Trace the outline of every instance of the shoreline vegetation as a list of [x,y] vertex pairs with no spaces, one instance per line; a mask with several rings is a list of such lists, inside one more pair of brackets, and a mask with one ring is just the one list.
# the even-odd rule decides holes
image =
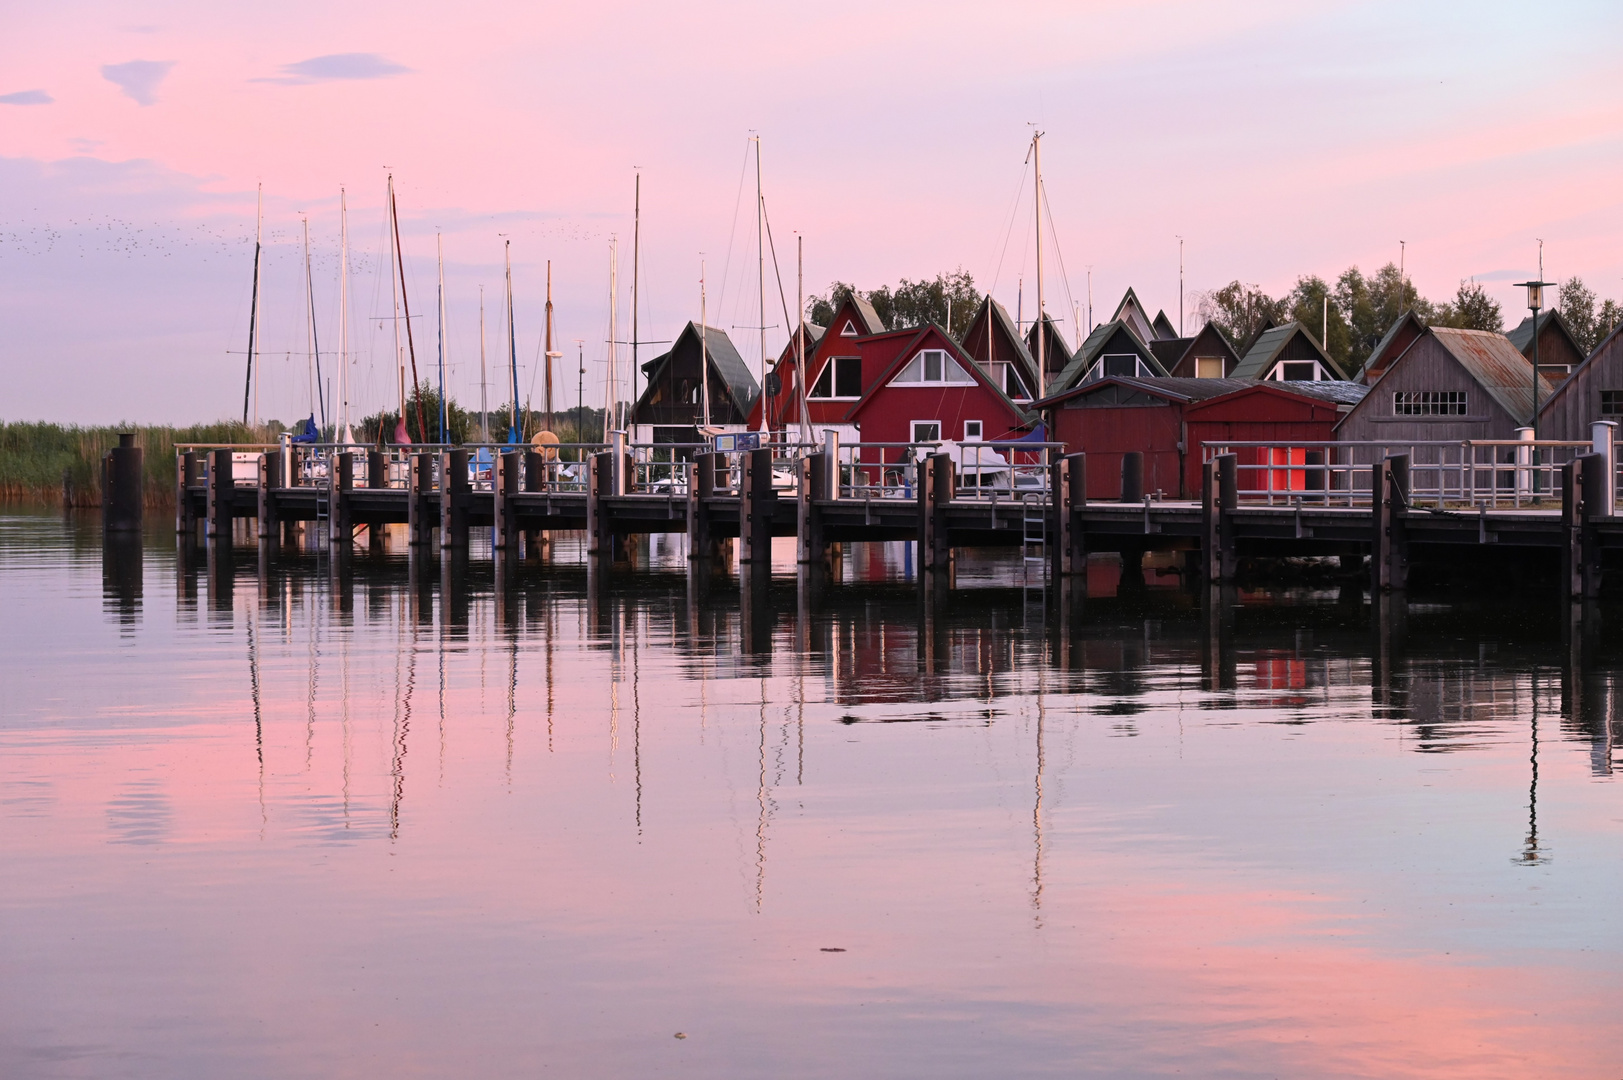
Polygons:
[[[144,453],[144,504],[152,510],[175,507],[176,444],[275,443],[283,431],[299,428],[301,420],[288,425],[274,419],[258,426],[226,421],[185,426],[136,424],[82,426],[50,422],[0,421],[0,502],[49,503],[69,508],[98,508],[101,504],[100,463],[105,452],[118,444],[119,434],[133,432]],[[560,411],[553,426],[563,442],[598,441],[601,434],[602,409]],[[354,425],[357,442],[368,446],[391,445],[399,413],[392,411],[369,416]],[[452,401],[448,405],[450,440],[458,444],[478,440],[478,413],[466,413]],[[504,440],[511,406],[491,410],[489,421],[492,441]],[[546,427],[544,413],[526,410],[526,435]],[[425,393],[425,412],[438,416],[438,397],[430,401]],[[415,428],[414,399],[408,399],[408,429]],[[323,438],[334,438],[330,424]],[[410,430],[414,442],[422,441]]]

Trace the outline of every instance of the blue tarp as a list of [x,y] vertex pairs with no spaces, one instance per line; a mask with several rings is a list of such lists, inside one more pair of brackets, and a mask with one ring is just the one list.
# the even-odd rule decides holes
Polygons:
[[1045,425],[1039,423],[1031,432],[1019,438],[1009,441],[1018,442],[1022,442],[1043,443],[1048,441]]
[[301,429],[290,438],[292,443],[313,443],[319,441],[319,432],[313,415],[301,424]]

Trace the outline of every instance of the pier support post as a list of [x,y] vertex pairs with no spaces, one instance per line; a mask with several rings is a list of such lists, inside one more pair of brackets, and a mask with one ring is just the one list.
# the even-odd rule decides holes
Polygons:
[[955,470],[951,455],[937,453],[927,457],[918,463],[919,535],[919,563],[921,571],[945,571],[951,566],[952,557],[945,511],[955,495]]
[[331,545],[347,552],[353,540],[353,509],[349,494],[354,487],[355,455],[349,451],[334,455],[329,471],[328,486],[329,540]]
[[829,469],[827,453],[815,452],[799,458],[799,479],[797,493],[797,562],[801,564],[821,563],[827,556],[823,535],[820,502],[827,499]]
[[772,451],[768,448],[760,448],[740,454],[741,475],[740,482],[740,563],[770,565],[772,525],[777,498],[772,482]]
[[1404,522],[1409,500],[1410,482],[1410,460],[1408,454],[1392,454],[1375,463],[1372,487],[1373,547],[1371,563],[1372,589],[1376,592],[1402,591],[1407,587],[1408,553]]
[[1139,503],[1143,502],[1144,486],[1143,471],[1144,459],[1142,451],[1130,451],[1123,454],[1121,465],[1121,490],[1120,501],[1126,503]]
[[440,507],[441,547],[466,551],[469,541],[468,506],[471,489],[468,464],[468,450],[454,448],[441,454]]
[[612,555],[613,539],[608,510],[605,500],[613,491],[616,471],[616,455],[611,451],[594,454],[590,457],[588,470],[587,517],[588,553],[595,555]]
[[190,488],[197,484],[199,472],[198,455],[193,451],[187,451],[177,457],[177,488],[176,525],[177,533],[195,540],[197,521],[195,507],[190,497]]
[[1222,454],[1204,464],[1202,474],[1202,549],[1204,575],[1209,585],[1233,580],[1237,570],[1236,549],[1230,515],[1238,506],[1237,473],[1237,457],[1233,454]]
[[413,453],[408,458],[408,543],[412,548],[431,544],[433,523],[431,515],[433,492],[433,467],[435,455],[427,453]]
[[1593,522],[1604,506],[1606,472],[1604,455],[1589,452],[1561,466],[1560,477],[1561,514],[1562,593],[1563,599],[1593,599],[1599,595],[1601,581],[1599,544]]
[[275,490],[283,486],[283,456],[279,451],[260,454],[258,466],[258,500],[257,515],[259,540],[276,539],[279,527]]
[[211,451],[210,456],[207,487],[207,535],[212,538],[223,538],[228,546],[231,540],[233,520],[232,500],[234,491],[233,462],[232,452],[227,447]]
[[1063,456],[1055,467],[1055,478],[1051,483],[1055,521],[1056,551],[1059,575],[1077,575],[1086,573],[1087,556],[1084,530],[1080,515],[1086,506],[1087,479],[1085,453],[1076,453]]
[[102,501],[104,533],[140,533],[144,507],[143,451],[135,443],[135,433],[120,433],[118,445],[106,452],[103,461],[103,480]]
[[520,451],[504,451],[496,456],[493,478],[493,544],[496,550],[515,552],[517,545],[516,517],[510,500],[511,495],[517,492],[519,487]]
[[713,453],[702,453],[694,457],[688,487],[688,543],[690,560],[707,560],[715,557],[716,551],[708,502],[714,495],[716,474],[723,456]]

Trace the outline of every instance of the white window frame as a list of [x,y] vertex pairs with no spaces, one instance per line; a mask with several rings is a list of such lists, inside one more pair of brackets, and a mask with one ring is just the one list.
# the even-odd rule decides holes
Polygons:
[[[938,420],[915,420],[910,422],[910,443],[938,443],[943,441],[941,437],[942,423]],[[919,428],[924,425],[934,429],[933,437],[921,438]]]
[[1156,376],[1153,370],[1137,353],[1118,354],[1105,354],[1098,357],[1090,367],[1087,376],[1081,381],[1085,383],[1096,381],[1108,377],[1105,372],[1105,364],[1107,360],[1125,357],[1131,357],[1135,363],[1134,373],[1130,376],[1114,376],[1121,377],[1148,378]]
[[[982,441],[984,428],[982,420],[964,420],[964,432],[962,442],[977,442]],[[973,432],[970,431],[973,425]]]
[[[809,400],[826,401],[836,401],[840,400],[851,401],[861,398],[860,387],[857,395],[840,395],[834,392],[839,381],[837,366],[842,361],[858,365],[858,380],[860,384],[861,356],[835,356],[828,359],[819,371],[817,379],[812,382],[808,394]],[[824,373],[829,377],[829,393],[824,395],[817,393],[818,384],[822,381]]]
[[[1224,377],[1224,361],[1222,357],[1195,357],[1195,376],[1202,378],[1219,378]],[[1218,373],[1215,375],[1201,375],[1201,368],[1202,364],[1216,364]]]
[[[970,386],[977,384],[974,376],[945,349],[922,349],[914,355],[890,381],[889,385],[907,387],[937,387]],[[927,378],[927,370],[932,360],[940,363],[938,378]],[[916,369],[919,375],[916,379],[908,376]]]
[[[1318,360],[1283,360],[1275,365],[1269,377],[1269,381],[1285,382],[1296,381],[1329,381],[1329,376]],[[1310,380],[1289,380],[1284,377],[1283,370],[1287,364],[1312,364],[1314,369],[1314,378]]]
[[1393,415],[1409,417],[1462,417],[1468,415],[1469,399],[1467,390],[1446,391],[1393,391]]

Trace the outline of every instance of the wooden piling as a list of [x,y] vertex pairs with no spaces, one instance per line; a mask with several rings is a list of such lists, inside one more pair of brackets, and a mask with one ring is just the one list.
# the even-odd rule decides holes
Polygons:
[[176,523],[177,533],[196,539],[197,517],[194,504],[189,495],[190,489],[198,483],[199,471],[198,456],[195,451],[187,451],[177,457],[177,490]]
[[493,478],[493,544],[496,550],[505,551],[516,556],[517,544],[517,525],[511,498],[519,489],[521,456],[519,451],[504,451],[496,456]]
[[284,486],[282,475],[282,455],[278,452],[260,454],[258,465],[258,500],[257,513],[258,537],[262,540],[276,539],[279,523],[275,490]]
[[772,484],[772,451],[767,447],[741,453],[740,508],[740,563],[769,564],[771,557],[771,531],[777,496]]
[[407,463],[408,495],[407,500],[408,522],[408,545],[415,548],[429,545],[432,541],[433,519],[433,467],[435,455],[428,453],[415,453],[408,456]]
[[207,535],[217,540],[221,538],[229,545],[232,533],[233,519],[232,501],[234,493],[233,456],[231,449],[222,448],[211,451],[210,456],[207,489]]
[[615,480],[615,455],[611,452],[603,452],[590,456],[588,470],[587,515],[588,554],[612,557],[614,545],[607,500],[613,492]]
[[440,509],[441,547],[466,551],[469,543],[469,504],[471,497],[471,486],[468,464],[468,450],[454,449],[441,453],[441,480],[439,489]]
[[944,571],[952,564],[952,550],[949,540],[946,510],[955,495],[955,465],[949,454],[931,454],[918,463],[917,483],[919,510],[919,562],[921,570]]
[[1235,454],[1223,454],[1204,464],[1202,474],[1202,564],[1207,583],[1214,584],[1233,580],[1237,570],[1237,556],[1230,514],[1238,507],[1237,460]]
[[722,461],[722,454],[702,453],[695,456],[689,481],[687,526],[689,555],[690,560],[706,560],[714,558],[717,553],[711,522],[708,500],[714,497],[716,475]]
[[344,552],[348,551],[353,539],[353,509],[350,494],[354,486],[355,456],[351,451],[336,454],[331,460],[328,481],[329,544]]
[[1408,571],[1408,552],[1404,519],[1407,512],[1410,487],[1410,462],[1407,454],[1388,455],[1375,464],[1372,485],[1372,523],[1374,532],[1371,564],[1372,588],[1376,593],[1406,590]]
[[1576,463],[1580,474],[1579,483],[1581,498],[1579,509],[1580,535],[1581,596],[1586,599],[1598,599],[1602,586],[1602,547],[1597,522],[1612,515],[1612,495],[1609,482],[1613,474],[1612,462],[1605,453],[1595,452],[1577,456]]
[[1086,505],[1086,454],[1077,453],[1063,456],[1054,467],[1052,528],[1057,541],[1054,547],[1059,575],[1085,575],[1087,559],[1085,535],[1079,515]]
[[799,478],[797,494],[797,563],[804,564],[824,562],[827,554],[823,533],[821,512],[818,503],[827,499],[828,475],[828,454],[817,452],[802,457],[799,461]]
[[104,533],[137,533],[141,532],[144,504],[143,451],[135,443],[135,433],[120,433],[118,445],[104,454],[102,470],[103,476],[102,503]]

